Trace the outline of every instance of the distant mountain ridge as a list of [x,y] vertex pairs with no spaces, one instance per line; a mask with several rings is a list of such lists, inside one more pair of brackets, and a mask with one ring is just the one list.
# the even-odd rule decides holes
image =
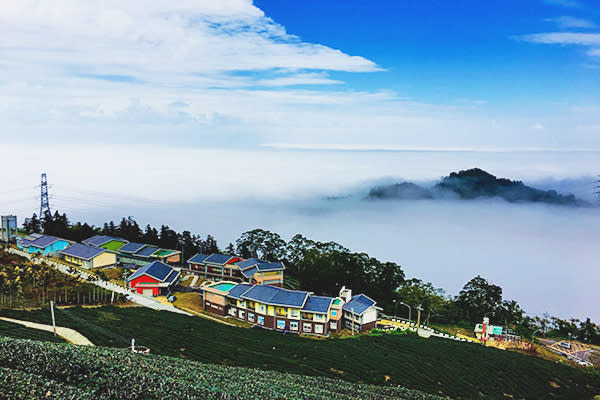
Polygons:
[[462,199],[493,198],[498,197],[510,202],[526,202],[573,206],[588,205],[585,201],[577,199],[573,194],[564,195],[552,190],[541,190],[526,185],[520,181],[514,181],[504,178],[499,178],[479,168],[475,168],[451,173],[429,189],[410,182],[406,182],[389,185],[375,187],[370,190],[366,198],[370,200],[409,200],[455,198]]

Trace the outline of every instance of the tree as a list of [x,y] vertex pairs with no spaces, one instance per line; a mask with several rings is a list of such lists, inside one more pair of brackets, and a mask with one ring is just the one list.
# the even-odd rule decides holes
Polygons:
[[243,233],[240,238],[236,240],[237,251],[240,256],[243,252],[247,252],[252,257],[265,259],[271,261],[276,261],[283,258],[285,255],[285,250],[286,242],[276,233],[275,233],[261,229],[254,229],[254,230]]
[[41,223],[37,215],[37,214],[34,213],[31,218],[26,218],[23,224],[23,226],[24,230],[28,233],[41,233]]
[[233,244],[234,243],[229,243],[227,247],[226,248],[226,253],[231,256],[235,255],[235,248]]
[[397,302],[403,302],[411,306],[413,309],[418,306],[421,305],[425,314],[431,316],[431,313],[440,309],[447,301],[444,297],[444,290],[436,288],[430,283],[426,283],[419,279],[413,278],[403,282],[403,283],[397,291],[397,297],[396,298]]
[[502,306],[502,288],[496,285],[490,283],[482,277],[478,275],[467,283],[460,292],[456,300],[456,306],[460,309],[463,319],[472,322],[477,322],[481,321],[486,313],[495,313]]

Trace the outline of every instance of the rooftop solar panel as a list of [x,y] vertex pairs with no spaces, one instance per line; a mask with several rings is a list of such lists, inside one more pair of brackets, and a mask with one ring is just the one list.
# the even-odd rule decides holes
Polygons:
[[302,291],[296,291],[284,289],[266,285],[260,285],[258,286],[254,286],[241,296],[242,298],[266,303],[276,305],[296,307],[302,307],[310,293]]
[[62,240],[56,237],[48,235],[42,235],[42,236],[33,241],[31,244],[36,247],[44,248],[55,242]]
[[361,314],[365,312],[368,308],[375,305],[375,301],[363,294],[358,294],[360,295],[353,296],[350,301],[344,304],[342,308],[347,311],[351,311],[357,314]]
[[134,253],[137,256],[148,257],[150,256],[160,248],[153,246],[146,246]]
[[261,263],[257,264],[257,267],[259,271],[267,271],[284,270],[285,268],[282,262],[268,262],[266,263]]
[[101,248],[96,247],[83,244],[76,243],[58,252],[59,253],[72,256],[83,259],[88,260],[106,251]]
[[204,254],[196,254],[187,261],[189,263],[195,263],[199,264],[203,262],[209,257],[210,257],[210,255]]
[[304,306],[302,311],[321,313],[327,313],[333,301],[333,297],[319,296],[309,296],[309,297]]
[[253,285],[245,283],[239,283],[229,291],[228,296],[229,297],[231,297],[235,299],[241,299],[240,295],[242,295],[255,285]]
[[132,253],[134,253],[147,245],[140,243],[131,242],[126,244],[119,249],[119,252]]
[[208,258],[203,261],[207,262],[223,265],[227,263],[227,262],[233,257],[229,255],[217,254],[211,254]]
[[173,279],[178,275],[178,271],[175,271],[173,267],[158,261],[155,261],[145,266],[140,268],[133,274],[127,278],[127,281],[131,281],[145,274],[150,276],[160,281],[160,282],[164,282],[173,272],[177,272],[174,277],[170,277]]
[[253,268],[248,268],[244,270],[241,271],[242,275],[247,278],[251,278],[257,272],[257,268],[255,267],[251,267]]

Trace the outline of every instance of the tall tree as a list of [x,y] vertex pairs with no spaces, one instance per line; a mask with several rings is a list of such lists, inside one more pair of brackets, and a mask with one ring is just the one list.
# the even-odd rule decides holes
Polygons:
[[502,288],[496,285],[490,283],[485,279],[479,275],[467,282],[456,299],[456,303],[461,312],[464,319],[471,322],[477,322],[481,321],[486,313],[496,312],[500,307],[502,303]]

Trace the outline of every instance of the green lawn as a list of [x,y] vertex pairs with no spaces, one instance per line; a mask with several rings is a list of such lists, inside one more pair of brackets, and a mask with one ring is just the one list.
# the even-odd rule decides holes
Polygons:
[[61,343],[65,343],[65,340],[58,336],[54,336],[52,333],[35,329],[25,327],[21,325],[1,320],[0,321],[0,336],[4,336],[9,337],[25,339],[40,340]]
[[[442,394],[457,399],[505,399],[509,396],[520,399],[589,399],[600,393],[600,381],[598,377],[573,368],[516,353],[487,348],[478,345],[434,338],[424,339],[412,336],[381,335],[339,339],[313,340],[274,332],[230,327],[200,318],[155,311],[145,308],[121,308],[109,306],[98,308],[73,308],[57,311],[57,324],[78,330],[98,346],[126,347],[134,337],[140,345],[149,346],[153,353],[224,365],[243,366],[298,374],[340,378],[348,381],[376,384],[394,384],[435,394]],[[49,323],[48,310],[29,311],[0,311],[5,316]]]

